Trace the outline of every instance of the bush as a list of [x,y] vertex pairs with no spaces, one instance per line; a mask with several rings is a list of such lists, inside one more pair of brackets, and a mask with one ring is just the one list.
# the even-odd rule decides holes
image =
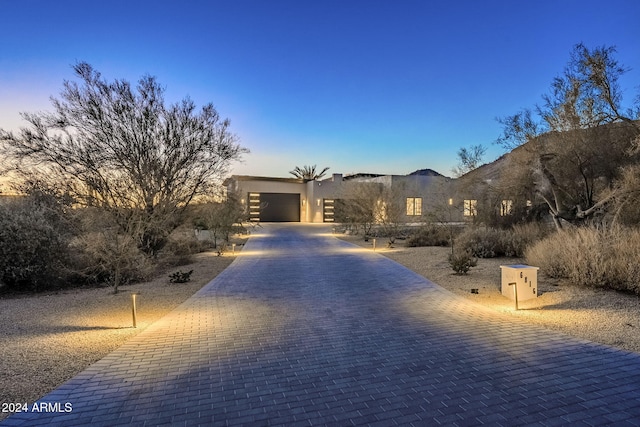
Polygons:
[[141,281],[146,279],[153,273],[153,263],[145,253],[141,251],[135,241],[130,236],[120,233],[115,227],[98,232],[94,231],[84,233],[73,241],[72,246],[76,251],[75,268],[78,273],[82,274],[86,282],[101,283],[107,283],[114,287],[114,292],[118,291],[119,286]]
[[190,281],[191,279],[191,275],[193,272],[193,270],[187,271],[189,272],[184,272],[180,270],[177,271],[169,275],[170,281],[172,283],[186,283]]
[[406,242],[407,247],[438,246],[450,246],[450,235],[451,231],[445,227],[433,224],[429,224],[421,227],[408,238]]
[[466,275],[471,268],[477,266],[477,259],[471,256],[470,252],[464,251],[456,251],[448,256],[448,260],[451,267],[457,275]]
[[539,241],[548,235],[550,231],[549,226],[541,223],[533,222],[531,223],[521,224],[513,226],[505,239],[507,240],[505,250],[505,256],[513,256],[521,258],[525,256],[526,249],[535,243]]
[[482,258],[490,258],[494,257],[505,256],[508,238],[505,230],[490,228],[467,228],[456,240],[455,245],[475,257]]
[[617,227],[611,228],[586,227],[556,232],[529,248],[526,252],[527,262],[537,266],[547,275],[551,277],[568,279],[572,284],[593,287],[601,287],[634,292],[640,295],[640,230]]
[[202,252],[208,248],[208,243],[205,241],[198,241],[192,229],[178,229],[171,234],[167,243],[159,255],[159,261],[166,266],[176,266],[189,264],[194,261],[193,255]]
[[71,237],[69,231],[71,227],[65,222],[63,209],[55,200],[30,196],[4,202],[0,207],[0,283],[13,290],[23,290],[37,291],[63,284],[64,268],[68,255],[68,242]]
[[479,227],[466,229],[456,240],[456,246],[461,248],[469,252],[474,256],[480,258],[505,257],[523,257],[528,246],[538,241],[548,234],[548,227],[538,223],[528,223],[530,224],[516,225],[510,229],[482,228]]

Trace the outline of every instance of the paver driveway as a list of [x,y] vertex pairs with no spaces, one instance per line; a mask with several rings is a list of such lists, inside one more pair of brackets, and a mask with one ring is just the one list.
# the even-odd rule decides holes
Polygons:
[[41,400],[47,402],[72,403],[72,413],[21,413],[7,419],[1,425],[196,425],[395,425],[513,425],[536,424],[640,425],[640,356],[519,323],[453,295],[383,256],[364,250],[328,235],[326,226],[270,224],[252,237],[238,260],[191,299],[120,348]]

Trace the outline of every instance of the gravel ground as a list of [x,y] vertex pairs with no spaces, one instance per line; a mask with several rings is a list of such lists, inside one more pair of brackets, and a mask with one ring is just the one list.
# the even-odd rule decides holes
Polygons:
[[[640,354],[640,297],[618,291],[574,286],[562,281],[548,278],[539,272],[538,279],[538,298],[519,303],[520,310],[516,311],[514,301],[503,296],[500,291],[501,281],[501,265],[526,264],[525,260],[516,258],[478,259],[478,266],[471,269],[467,275],[455,275],[449,265],[447,259],[450,248],[432,247],[404,248],[400,244],[391,249],[385,248],[381,249],[378,241],[376,251],[396,261],[453,293],[518,319],[565,333],[572,336],[612,346]],[[364,242],[361,236],[341,236],[343,239],[364,247],[372,247],[372,242]],[[479,294],[470,293],[472,288],[479,289]]]
[[[177,268],[152,281],[120,288],[121,292],[114,295],[109,288],[71,290],[33,296],[6,298],[0,299],[0,335],[3,341],[0,350],[0,403],[33,402],[120,346],[127,340],[183,302],[212,279],[232,262],[233,256],[218,257],[213,253],[198,254],[195,263]],[[523,263],[520,258],[480,259],[478,265],[465,276],[454,275],[447,262],[448,248],[435,247],[382,249],[378,243],[378,252],[400,263],[454,293],[518,319],[560,331],[573,336],[640,353],[640,299],[636,296],[605,290],[576,287],[538,276],[539,298],[519,304],[521,310],[515,311],[513,301],[500,294],[500,265]],[[167,275],[173,271],[195,271],[187,284],[170,284]],[[139,292],[137,329],[132,328],[131,292]],[[358,236],[339,236],[345,240],[367,247],[373,246]],[[471,294],[472,287],[480,290],[478,294]],[[0,413],[0,420],[10,415]]]
[[[122,345],[128,339],[135,335],[185,301],[222,271],[233,261],[234,257],[228,254],[219,257],[213,252],[196,254],[194,264],[177,267],[151,281],[122,287],[117,295],[113,293],[111,288],[74,289],[31,296],[7,297],[0,299],[0,334],[2,341],[0,348],[0,403],[31,403],[46,394]],[[179,270],[185,272],[193,270],[190,282],[179,284],[170,283],[167,275]],[[137,328],[132,327],[131,292],[137,292]],[[0,420],[11,414],[0,412]]]

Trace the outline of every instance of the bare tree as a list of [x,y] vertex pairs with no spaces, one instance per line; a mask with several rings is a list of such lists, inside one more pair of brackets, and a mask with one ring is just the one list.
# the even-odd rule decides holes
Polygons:
[[458,165],[451,170],[457,178],[479,167],[482,163],[482,159],[486,151],[486,147],[480,144],[474,145],[468,148],[464,147],[459,149],[457,154],[458,156]]
[[388,247],[392,247],[398,237],[399,237],[402,225],[406,223],[406,199],[404,196],[404,186],[399,184],[396,188],[384,187],[380,194],[380,198],[376,203],[376,222],[379,226],[383,236],[387,238]]
[[195,199],[216,187],[231,161],[239,159],[246,150],[237,144],[237,138],[229,132],[230,121],[221,118],[212,104],[207,104],[199,112],[188,97],[175,104],[165,106],[164,90],[153,76],[143,76],[134,89],[126,80],[105,81],[88,63],[80,62],[72,68],[81,82],[65,81],[60,99],[52,98],[54,113],[22,113],[29,126],[16,134],[0,130],[0,139],[7,154],[15,161],[16,167],[37,170],[63,185],[79,204],[101,208],[113,214],[120,227],[137,242],[138,246],[148,254],[154,254],[163,247],[169,234],[180,222],[185,209]]
[[195,223],[199,226],[209,231],[213,240],[213,247],[218,248],[218,239],[222,238],[225,242],[229,243],[230,234],[235,231],[241,232],[245,230],[241,223],[247,218],[246,210],[235,193],[227,194],[225,201],[217,201],[211,202],[198,206],[198,213]]
[[297,178],[302,179],[305,181],[310,181],[319,179],[323,177],[330,168],[328,167],[323,168],[320,172],[316,172],[316,165],[310,166],[304,166],[301,168],[296,166],[293,171],[288,172]]
[[525,149],[518,154],[527,158],[522,162],[532,170],[531,176],[538,196],[545,202],[557,227],[562,228],[562,220],[575,223],[592,217],[604,209],[616,193],[611,191],[619,174],[619,168],[634,161],[628,150],[640,133],[637,112],[630,109],[625,112],[621,106],[622,94],[617,81],[627,70],[614,59],[615,47],[602,47],[591,50],[580,44],[574,48],[569,62],[562,75],[554,79],[550,93],[543,97],[544,104],[536,108],[540,120],[536,121],[531,110],[526,110],[515,115],[499,120],[504,125],[504,132],[497,142],[506,148],[512,149],[526,143]]
[[356,232],[360,227],[366,240],[369,236],[374,225],[378,220],[383,190],[382,184],[367,182],[350,182],[343,188],[339,197],[339,208],[336,208],[336,221],[356,228]]

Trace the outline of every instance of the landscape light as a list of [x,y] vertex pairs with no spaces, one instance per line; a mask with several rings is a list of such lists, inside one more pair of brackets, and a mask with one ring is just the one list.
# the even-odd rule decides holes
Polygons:
[[514,288],[515,307],[515,310],[518,310],[518,302],[517,287],[517,283],[515,282],[511,282],[513,283],[508,283],[508,286],[513,286]]
[[139,293],[135,292],[133,292],[131,293],[132,301],[132,312],[133,324],[133,328],[137,328],[136,322],[137,318],[136,299],[136,298]]

